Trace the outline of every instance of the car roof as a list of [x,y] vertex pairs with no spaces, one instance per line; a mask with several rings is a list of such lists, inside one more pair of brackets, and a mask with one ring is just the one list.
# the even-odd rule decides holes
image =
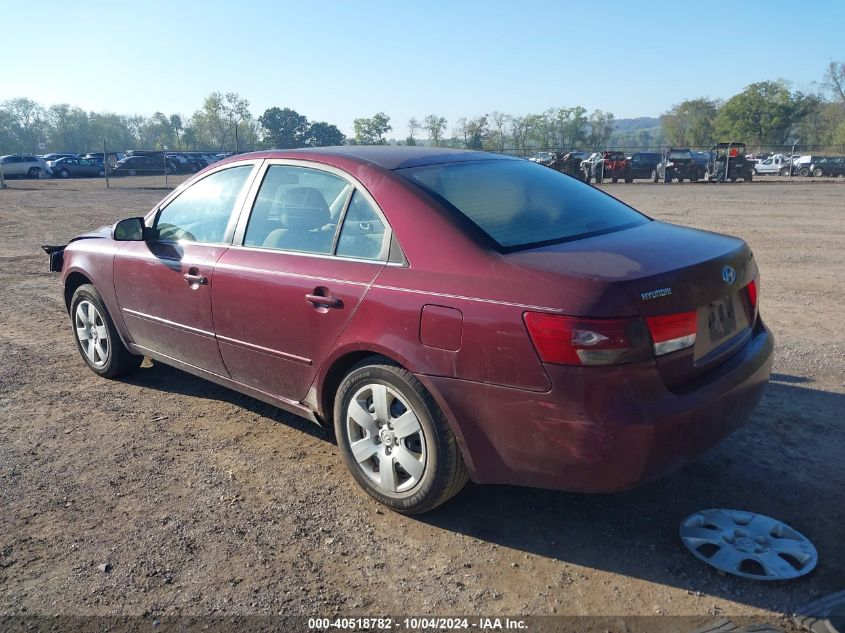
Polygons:
[[444,163],[484,160],[519,160],[509,156],[478,151],[433,147],[409,146],[342,146],[285,150],[273,150],[233,156],[232,159],[256,158],[289,158],[299,156],[310,160],[322,156],[347,157],[374,164],[389,170]]

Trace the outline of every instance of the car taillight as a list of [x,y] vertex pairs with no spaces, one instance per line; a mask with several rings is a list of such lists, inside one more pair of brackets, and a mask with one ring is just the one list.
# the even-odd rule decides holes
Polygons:
[[546,363],[570,365],[607,365],[643,360],[648,357],[647,335],[640,331],[642,320],[629,318],[619,319],[592,319],[533,312],[525,312],[524,319],[530,337],[542,361]]
[[696,339],[697,323],[697,311],[666,315],[649,316],[645,319],[652,337],[654,354],[658,356],[673,352],[693,345]]
[[757,289],[757,284],[755,280],[752,280],[746,287],[748,298],[751,306],[756,312],[757,304],[757,298],[758,294]]

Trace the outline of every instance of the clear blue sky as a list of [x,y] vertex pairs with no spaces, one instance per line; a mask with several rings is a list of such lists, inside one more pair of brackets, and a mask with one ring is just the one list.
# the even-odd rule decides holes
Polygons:
[[448,118],[450,129],[458,117],[501,111],[518,115],[571,104],[612,111],[617,118],[659,115],[681,100],[701,96],[725,99],[755,81],[784,78],[801,90],[812,90],[831,60],[845,61],[845,1],[789,2],[766,0],[726,2],[701,0],[686,2],[605,0],[600,11],[598,2],[565,2],[561,0],[413,1],[327,0],[259,2],[182,1],[32,2],[5,0],[0,9],[0,49],[4,50],[0,100],[24,95],[48,105],[65,102],[91,110],[150,115],[153,111],[191,115],[210,91],[235,91],[247,98],[256,117],[271,106],[291,107],[312,120],[327,120],[349,134],[354,118],[382,111],[391,117],[394,129],[389,136],[405,137],[407,119],[437,113]]

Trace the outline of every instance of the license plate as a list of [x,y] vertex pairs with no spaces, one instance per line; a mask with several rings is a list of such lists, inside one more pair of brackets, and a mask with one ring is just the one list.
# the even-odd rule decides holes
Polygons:
[[731,336],[737,329],[737,319],[734,304],[732,298],[724,298],[711,303],[708,307],[707,319],[709,338],[711,343],[719,342]]

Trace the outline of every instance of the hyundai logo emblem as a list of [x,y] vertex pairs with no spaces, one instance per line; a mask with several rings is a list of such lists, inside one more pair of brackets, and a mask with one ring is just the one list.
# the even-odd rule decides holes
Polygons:
[[722,280],[728,284],[733,284],[736,280],[736,272],[734,268],[730,266],[725,266],[722,270]]

